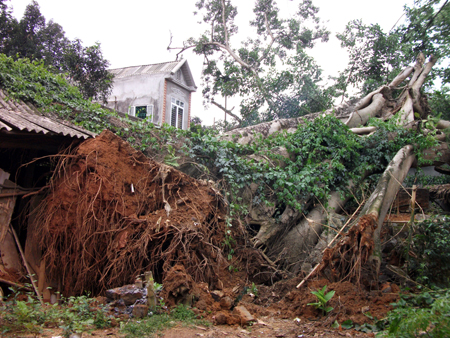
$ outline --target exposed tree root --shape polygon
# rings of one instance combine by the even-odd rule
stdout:
[[[345,237],[337,245],[332,248],[327,248],[324,253],[322,262],[319,267],[317,272],[321,272],[326,275],[329,280],[334,282],[347,280],[355,283],[366,282],[374,280],[374,269],[368,268],[367,264],[371,258],[374,248],[373,234],[377,225],[377,219],[372,215],[364,215],[358,221],[357,225],[353,226]]]
[[[223,255],[223,245],[225,230],[225,209],[221,200],[212,188],[183,174],[172,168],[152,161],[110,132],[104,132],[95,139],[83,143],[76,152],[76,156],[62,157],[56,169],[52,184],[52,192],[40,207],[40,229],[39,238],[47,265],[47,277],[61,285],[65,294],[81,294],[87,290],[96,294],[108,288],[133,282],[135,277],[150,269],[157,280],[162,281],[166,272],[177,264],[183,265],[189,275],[197,282],[205,282],[213,287],[217,281],[218,271],[229,265]]]

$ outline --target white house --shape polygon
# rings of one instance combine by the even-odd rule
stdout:
[[[191,106],[191,94],[197,90],[196,86],[186,59],[182,60],[162,63],[137,66],[114,69],[108,70],[115,75],[112,92],[108,100],[107,106],[120,112],[141,118],[149,118],[154,123],[159,125],[165,123],[181,129],[188,129],[190,124]]]

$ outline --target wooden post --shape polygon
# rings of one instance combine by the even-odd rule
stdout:
[[[410,221],[408,225],[408,236],[406,252],[406,261],[408,269],[409,271],[409,259],[410,257],[409,252],[411,248],[410,248],[412,241],[412,237],[414,225],[415,217],[415,212],[416,196],[417,186],[413,185],[411,197],[411,212]]]
[[[19,240],[15,231],[12,226],[13,225],[10,225],[10,229],[16,241],[17,246],[21,255],[23,262],[28,273],[33,287],[38,298],[42,306],[44,303],[35,281],[34,279],[35,277],[32,273],[32,272],[26,261],[25,256],[21,247]]]
[[[154,281],[153,276],[151,271],[147,271],[149,272],[145,272],[145,276],[147,291],[147,298],[149,309],[149,310],[154,311],[156,310],[156,296],[154,288]]]
[[[0,197],[0,272],[4,272],[5,276],[14,271],[20,275],[23,275],[24,271],[19,254],[16,247],[13,235],[9,230],[9,227],[16,202],[16,193],[17,191],[14,183],[8,180],[9,174],[0,169],[0,193],[3,195],[7,195],[7,197]],[[12,188],[4,188],[4,186],[10,187]]]

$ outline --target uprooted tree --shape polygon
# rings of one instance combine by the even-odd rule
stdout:
[[[143,138],[137,145],[149,155],[154,156],[163,143],[178,144],[174,140],[181,136],[188,150],[179,160],[185,170],[218,182],[202,184],[166,165],[160,165],[146,158],[117,137],[105,136],[87,142],[72,154],[62,154],[50,186],[50,193],[42,205],[40,238],[50,281],[61,281],[66,293],[78,293],[88,289],[96,292],[131,281],[138,274],[152,268],[161,280],[175,265],[182,264],[195,281],[208,282],[211,286],[220,285],[220,272],[229,265],[239,266],[245,262],[248,275],[259,282],[275,281],[280,270],[296,273],[306,264],[323,263],[319,266],[330,278],[358,280],[361,271],[367,271],[366,280],[375,279],[380,262],[379,239],[382,221],[393,198],[411,165],[448,163],[450,158],[444,130],[450,123],[428,117],[427,102],[420,88],[437,60],[433,56],[426,62],[421,54],[414,67],[407,67],[390,83],[362,98],[332,109],[298,118],[277,120],[232,131],[222,135],[206,132],[188,133],[164,126],[157,130],[145,125],[122,119],[115,128],[114,121],[120,119],[102,112],[109,122],[105,126],[121,133],[127,128],[126,138]],[[342,209],[348,210],[355,210],[351,231],[342,232],[346,237],[325,252],[323,262],[320,255],[309,256],[318,250],[319,239],[324,229],[336,231],[341,217],[336,214]],[[5,72],[19,66],[23,75],[34,69],[30,63],[15,63],[7,58]],[[2,85],[12,93],[15,87],[8,83],[11,77],[1,77]],[[151,147],[141,148],[151,132],[156,143]],[[100,128],[92,123],[94,117],[84,114],[85,126]],[[68,108],[60,111],[71,119],[80,117]],[[22,92],[20,98],[45,106],[33,97],[24,97]],[[379,181],[374,189],[370,181]],[[33,70],[45,74],[41,67]],[[360,221],[353,222],[357,214]]]
[[[232,212],[243,217],[255,245],[261,247],[277,267],[297,273],[305,263],[317,263],[317,250],[313,250],[324,228],[334,226],[333,214],[343,209],[349,200],[358,201],[357,214],[360,220],[340,248],[327,249],[320,270],[327,268],[331,278],[352,278],[361,276],[361,267],[369,264],[369,278],[375,279],[381,263],[380,230],[388,209],[411,166],[447,163],[447,147],[444,130],[448,123],[432,117],[424,90],[438,74],[445,80],[446,68],[439,68],[433,76],[431,72],[439,57],[448,58],[447,43],[436,32],[447,27],[449,5],[435,0],[418,2],[419,8],[407,8],[407,23],[389,34],[382,33],[378,26],[349,25],[346,32],[339,37],[349,50],[352,62],[335,86],[321,93],[320,98],[326,104],[326,94],[336,90],[346,97],[346,87],[363,82],[362,97],[323,112],[304,115],[318,97],[309,92],[306,96],[313,101],[297,100],[293,110],[286,109],[286,104],[293,103],[283,95],[289,92],[292,98],[302,98],[309,85],[300,80],[312,75],[293,66],[292,72],[274,72],[276,60],[284,60],[290,67],[318,37],[326,40],[327,32],[318,26],[317,10],[310,1],[302,2],[296,17],[289,20],[279,19],[275,1],[258,1],[254,9],[255,19],[250,24],[257,28],[257,38],[248,40],[237,52],[232,48],[230,38],[236,31],[233,21],[238,11],[228,0],[199,1],[197,7],[205,13],[203,19],[211,28],[201,38],[188,40],[180,51],[191,48],[206,58],[207,66],[203,73],[207,85],[204,93],[207,100],[218,94],[225,96],[252,93],[251,100],[244,100],[240,107],[243,120],[247,122],[266,120],[271,121],[225,133],[222,144],[205,136],[200,140],[193,138],[199,161],[212,167],[217,177],[222,177],[228,190]],[[382,172],[381,178],[367,201],[357,191],[367,179],[372,180]],[[423,54],[419,53],[414,67],[408,65],[418,51],[437,53],[426,62]],[[310,17],[317,25],[313,31],[303,26],[301,22]],[[302,118],[271,119],[302,115]],[[441,95],[441,108],[447,99]],[[298,80],[289,81],[291,74]],[[298,54],[289,55],[293,48]],[[394,50],[399,46],[404,53]]]
[[[362,267],[371,266],[368,270],[375,279],[381,262],[380,231],[387,212],[410,167],[427,164],[437,165],[448,162],[449,153],[443,130],[448,127],[448,122],[430,118],[426,99],[421,93],[421,88],[437,59],[431,55],[428,61],[420,54],[415,65],[406,68],[387,85],[381,87],[359,100],[355,100],[324,112],[310,114],[300,118],[276,120],[228,132],[223,136],[226,140],[212,148],[202,146],[203,157],[212,156],[208,151],[215,151],[214,163],[230,188],[229,201],[234,211],[244,217],[249,232],[253,232],[253,242],[264,250],[269,258],[280,268],[297,273],[305,262],[318,262],[309,256],[315,247],[324,228],[333,226],[333,215],[344,209],[347,201],[353,196],[352,200],[359,199],[358,220],[349,233],[351,240],[340,241],[338,246],[325,252],[322,270],[330,266],[334,278],[352,278],[360,276]],[[375,188],[366,200],[358,193],[365,179],[382,173]]]
[[[215,180],[203,185],[167,166],[157,164],[113,138],[96,139],[125,153],[113,163],[109,163],[113,151],[90,148],[95,142],[89,141],[70,156],[62,156],[51,184],[51,193],[43,205],[41,243],[45,251],[46,263],[53,278],[62,278],[67,291],[98,290],[132,281],[135,275],[149,269],[164,275],[175,265],[182,264],[195,280],[207,282],[213,286],[219,284],[219,272],[229,265],[239,266],[244,260],[258,259],[249,277],[260,276],[259,282],[276,280],[278,271],[296,273],[310,264],[320,263],[317,269],[336,280],[348,279],[370,283],[376,279],[380,263],[380,232],[385,215],[409,168],[426,164],[439,165],[450,160],[445,131],[450,123],[431,116],[423,88],[438,59],[431,55],[427,61],[420,53],[415,64],[395,73],[390,81],[362,97],[328,110],[289,119],[279,119],[231,131],[222,135],[200,130],[190,133],[165,126],[157,129],[145,123],[129,121],[87,104],[82,107],[97,113],[91,116],[73,109],[58,95],[50,96],[62,104],[59,114],[95,130],[110,128],[152,157],[163,147],[179,148],[185,152],[158,158],[174,164],[177,159],[183,170],[195,176]],[[12,92],[17,89],[8,73],[20,65],[19,77],[32,68],[32,64],[5,59],[1,79],[2,86]],[[17,97],[48,108],[47,94],[33,97],[18,91]],[[325,229],[343,236],[338,243],[330,241],[326,250],[320,239]],[[354,214],[343,228],[341,210]],[[119,179],[114,167],[129,165]],[[239,254],[250,246],[252,251],[246,258]],[[263,275],[260,270],[263,257],[266,261]],[[72,102],[83,102],[75,94]],[[71,197],[68,202],[58,196]],[[78,278],[82,270],[86,278]],[[55,83],[41,76],[42,81]]]

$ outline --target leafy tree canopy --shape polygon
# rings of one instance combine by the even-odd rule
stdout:
[[[445,113],[442,108],[450,105],[447,85],[450,83],[450,70],[449,66],[450,56],[450,4],[448,0],[416,0],[413,7],[404,6],[406,19],[404,24],[392,28],[388,33],[384,32],[378,24],[366,25],[360,20],[351,21],[347,26],[344,32],[338,35],[342,46],[348,50],[350,59],[348,68],[340,74],[337,87],[343,96],[347,96],[346,91],[349,86],[357,87],[361,92],[357,94],[366,94],[383,84],[388,82],[401,71],[404,66],[413,63],[419,52],[423,52],[426,55],[434,55],[440,58],[440,66],[434,68],[426,87],[432,103],[432,108],[435,113]],[[442,89],[437,90],[436,85],[443,85]],[[450,118],[450,113],[447,108],[448,115],[444,118]]]
[[[170,49],[181,49],[180,53],[191,48],[198,54],[204,56],[206,65],[203,71],[204,95],[205,101],[215,104],[237,119],[242,126],[276,118],[285,118],[299,116],[327,108],[331,105],[331,94],[316,85],[321,79],[321,70],[310,56],[306,55],[306,50],[313,47],[317,41],[328,41],[329,32],[322,26],[317,14],[319,9],[313,5],[311,0],[301,2],[296,12],[290,18],[282,18],[275,0],[257,0],[253,10],[254,16],[249,24],[255,31],[254,35],[243,41],[240,47],[235,46],[238,28],[234,22],[239,10],[230,0],[199,0],[196,5],[204,21],[210,28],[198,37],[190,39],[181,47]],[[220,97],[232,97],[239,96],[246,98],[240,104],[240,113],[242,120],[220,104]]]
[[[45,17],[41,14],[39,4],[33,0],[26,8],[24,15],[20,21],[12,17],[11,12],[6,3],[7,0],[0,0],[0,52],[15,58],[28,58],[32,60],[42,60],[46,66],[51,66],[56,73],[67,73],[69,77],[78,87],[85,98],[92,98],[105,101],[112,90],[112,75],[106,71],[110,63],[103,58],[99,43],[89,47],[84,47],[79,39],[72,41],[67,38],[62,27],[51,20],[47,22]]]

